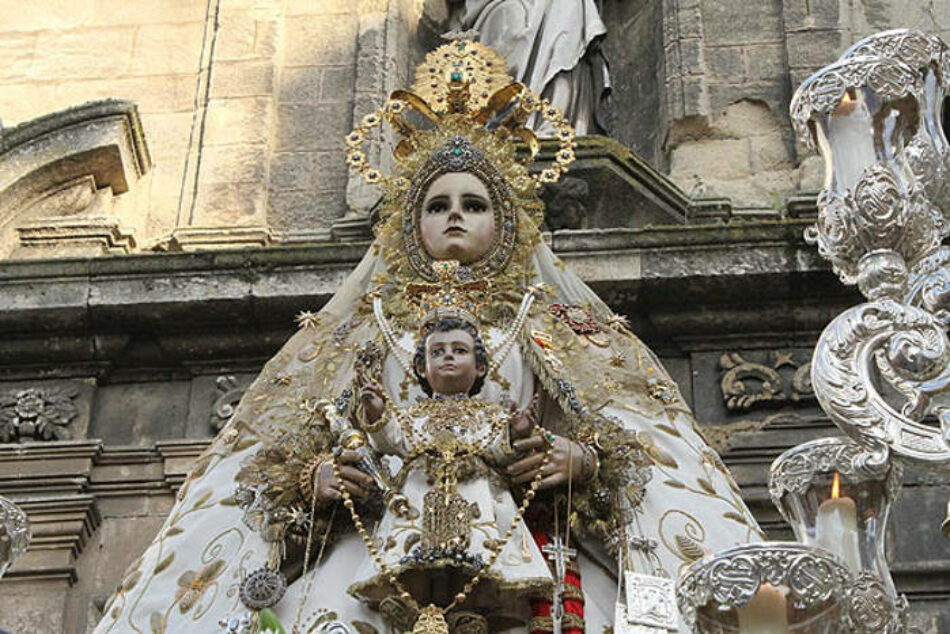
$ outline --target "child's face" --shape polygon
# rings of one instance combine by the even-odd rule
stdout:
[[[467,332],[460,329],[443,332],[433,332],[428,336],[425,346],[425,356],[426,360],[425,377],[435,393],[446,395],[468,393],[479,375],[485,373],[477,368],[474,351],[474,338]]]

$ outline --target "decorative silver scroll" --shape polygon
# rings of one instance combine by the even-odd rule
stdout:
[[[847,310],[834,319],[824,331],[816,347],[812,367],[812,381],[819,403],[832,420],[844,431],[857,440],[880,450],[884,444],[897,456],[932,465],[950,466],[950,439],[947,432],[948,412],[941,407],[931,408],[933,397],[950,389],[950,343],[942,326],[929,312],[888,299],[859,305]],[[921,422],[934,408],[942,423],[940,428]]]
[[[922,183],[931,202],[941,208],[945,216],[950,216],[950,148],[940,122],[943,104],[950,82],[950,48],[938,37],[917,31],[905,29],[895,29],[874,34],[859,41],[847,50],[842,57],[871,57],[882,59],[899,60],[912,69],[916,70],[923,82],[923,94],[920,103],[920,126],[905,151],[910,165],[918,181]]]
[[[19,507],[6,499],[0,496],[0,578],[6,571],[10,565],[26,551],[30,541],[30,534],[27,516]]]
[[[677,601],[685,622],[696,631],[701,612],[708,609],[713,614],[722,614],[745,607],[765,584],[787,589],[786,600],[803,618],[815,618],[807,611],[818,610],[828,613],[828,620],[838,617],[837,627],[825,631],[850,633],[848,612],[849,598],[847,591],[851,578],[844,564],[826,551],[794,542],[773,542],[741,546],[723,551],[710,558],[692,564],[681,576],[677,585]],[[840,611],[831,609],[837,604],[846,609]]]

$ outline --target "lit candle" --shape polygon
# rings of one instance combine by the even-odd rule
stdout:
[[[836,472],[833,480],[831,498],[819,505],[816,529],[818,545],[839,556],[848,566],[853,573],[858,573],[861,568],[861,562],[856,507],[854,500],[846,496],[840,497],[840,475]]]
[[[839,188],[852,189],[863,175],[865,168],[877,161],[874,143],[874,131],[873,118],[864,100],[860,95],[853,97],[849,89],[844,95],[839,105],[831,114],[828,131],[829,141],[834,147],[834,169],[836,173]]]
[[[746,605],[737,610],[740,634],[788,634],[787,605],[785,594],[781,589],[768,583],[763,583],[757,592]]]

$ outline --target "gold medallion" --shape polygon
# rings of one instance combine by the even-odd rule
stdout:
[[[434,604],[430,604],[422,609],[420,614],[413,627],[412,634],[449,634],[449,628],[441,609]]]

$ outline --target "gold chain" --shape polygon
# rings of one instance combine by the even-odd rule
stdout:
[[[355,508],[355,504],[349,492],[345,487],[341,487],[344,506],[349,510],[355,527],[381,573],[397,591],[401,599],[425,616],[424,623],[419,623],[420,627],[431,627],[431,622],[445,623],[444,616],[464,601],[481,579],[484,571],[492,567],[522,519],[537,491],[543,476],[543,471],[551,459],[554,449],[553,443],[549,443],[537,473],[531,483],[513,520],[502,539],[493,544],[487,562],[465,585],[446,608],[439,608],[433,604],[422,608],[407,589],[402,585],[394,571],[383,562],[377,546],[373,541]],[[341,481],[338,458],[334,456],[332,464],[336,478]],[[425,629],[424,631],[449,632],[446,628]]]
[[[468,416],[473,419],[479,410],[485,410],[495,406],[491,403],[475,399],[465,399],[441,401],[435,400],[422,402],[407,408],[411,411],[419,409],[421,414],[428,416],[429,420],[434,422],[445,420],[445,409],[461,407],[465,409]],[[460,444],[461,447],[467,449],[470,453],[478,455],[483,454],[487,449],[487,445],[504,432],[504,426],[510,424],[511,416],[505,415],[494,416],[487,434],[482,434],[473,442]],[[394,407],[392,410],[410,446],[409,456],[414,458],[426,452],[431,444],[421,444],[413,424],[413,414]],[[439,434],[428,432],[434,437]],[[462,427],[457,422],[455,426]],[[407,457],[406,462],[411,458]],[[444,430],[435,430],[439,432]]]
[[[308,570],[317,506],[316,502],[317,492],[316,487],[312,487],[308,533],[305,547],[303,572],[302,576],[306,576]],[[299,634],[299,624],[303,609],[313,585],[316,574],[312,574],[298,604],[292,629],[292,634]],[[338,505],[334,505],[327,524],[314,568],[318,567],[322,561],[325,548],[330,534]],[[334,459],[334,468],[336,464]]]

